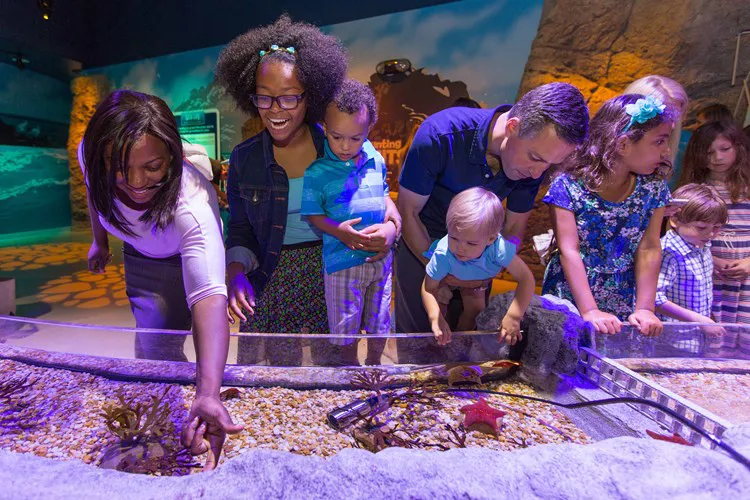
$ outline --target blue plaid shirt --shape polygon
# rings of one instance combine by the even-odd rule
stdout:
[[[325,215],[338,223],[357,218],[363,219],[352,227],[357,230],[361,230],[369,226],[383,222],[386,208],[385,199],[389,194],[386,178],[387,169],[384,159],[375,149],[369,140],[365,140],[361,149],[362,157],[358,165],[354,160],[342,161],[332,152],[326,139],[325,146],[325,155],[317,160],[305,171],[301,210],[301,215]],[[323,258],[326,272],[329,274],[365,263],[367,258],[375,255],[375,253],[349,249],[338,239],[328,234],[323,234]]]
[[[710,317],[713,292],[713,264],[709,242],[703,248],[699,248],[687,242],[675,230],[670,230],[661,240],[663,253],[656,294],[656,307],[668,301],[707,317]],[[659,315],[663,321],[676,321],[675,319]]]

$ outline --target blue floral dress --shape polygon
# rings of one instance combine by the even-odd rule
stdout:
[[[570,211],[574,213],[578,230],[579,248],[592,294],[600,310],[613,314],[624,321],[633,312],[635,303],[635,253],[655,209],[665,206],[671,200],[667,182],[654,176],[637,176],[633,193],[622,202],[609,202],[585,187],[583,182],[564,173],[553,180],[543,201]],[[561,265],[559,252],[554,252],[546,269],[541,293],[557,296],[575,302]]]

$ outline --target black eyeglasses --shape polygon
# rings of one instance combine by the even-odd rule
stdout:
[[[297,108],[300,102],[304,98],[305,92],[297,95],[290,95],[272,96],[256,94],[250,96],[255,106],[259,109],[270,109],[275,101],[281,109],[290,110]]]

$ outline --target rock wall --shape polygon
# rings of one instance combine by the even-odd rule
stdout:
[[[73,102],[71,112],[69,135],[67,146],[69,162],[70,180],[70,197],[72,222],[74,227],[86,226],[88,222],[88,214],[85,185],[77,156],[77,148],[83,137],[87,125],[94,113],[98,104],[108,93],[110,89],[110,84],[107,77],[101,76],[81,76],[74,79],[71,84],[71,88],[73,95]]]
[[[74,460],[60,461],[0,450],[0,478],[5,498],[42,498],[46,500],[82,498],[111,500],[141,498],[179,499],[218,498],[340,498],[363,499],[418,498],[578,498],[594,497],[623,499],[646,498],[707,498],[738,499],[750,496],[750,475],[746,468],[720,452],[646,439],[623,437],[586,445],[565,444],[536,446],[512,452],[499,452],[478,448],[454,449],[443,452],[390,448],[375,454],[363,450],[347,449],[328,459],[263,449],[252,449],[212,471],[183,477],[151,477],[96,468]]]
[[[519,89],[519,96],[539,85],[554,81],[568,81],[583,91],[593,114],[604,101],[619,94],[634,80],[650,74],[661,74],[682,83],[690,98],[688,122],[692,120],[695,110],[709,103],[719,102],[734,110],[741,90],[741,86],[730,87],[737,33],[750,27],[750,9],[747,2],[735,0],[665,0],[658,2],[646,0],[545,0],[539,26]],[[526,242],[521,253],[532,268],[538,281],[542,279],[543,269],[531,246],[531,235],[542,233],[551,227],[547,207],[539,201],[547,190],[543,186],[526,230]],[[743,38],[738,75],[744,77],[750,70],[750,35]],[[737,112],[738,117],[745,117],[746,103]]]

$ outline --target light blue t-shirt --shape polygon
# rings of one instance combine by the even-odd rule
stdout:
[[[389,193],[386,178],[387,169],[384,159],[375,149],[368,139],[362,146],[363,159],[357,165],[354,160],[342,161],[332,153],[327,140],[325,146],[325,155],[313,163],[305,172],[301,211],[301,215],[325,215],[338,223],[361,217],[362,221],[352,227],[361,230],[373,224],[383,223],[385,215],[385,198]],[[328,274],[362,264],[375,253],[349,249],[339,240],[331,235],[323,234],[323,257],[325,269]]]
[[[424,256],[430,259],[426,267],[426,274],[436,281],[440,281],[449,274],[461,280],[486,280],[492,278],[509,265],[517,251],[516,245],[499,236],[492,244],[487,246],[480,257],[467,261],[462,261],[456,258],[449,249],[448,241],[449,237],[445,235],[442,239],[434,241]]]
[[[289,179],[288,209],[286,229],[284,235],[283,245],[291,245],[313,241],[319,241],[321,237],[313,226],[303,218],[300,212],[301,208],[303,187],[303,177]]]

